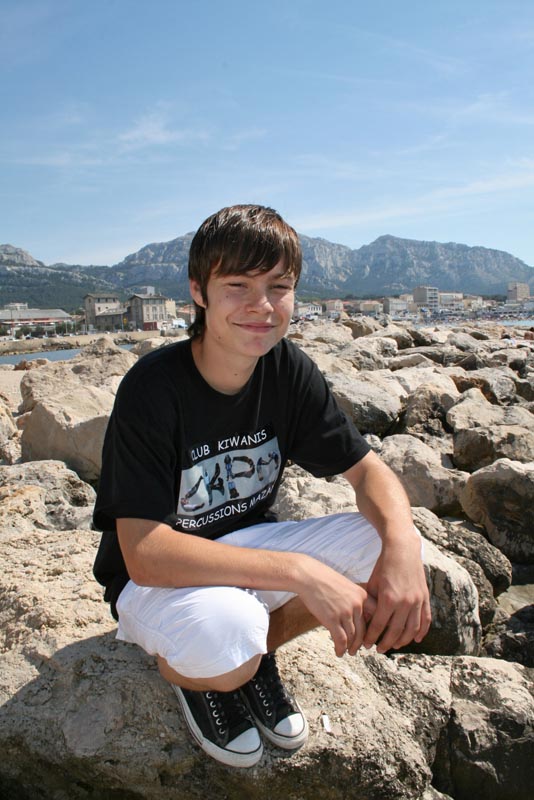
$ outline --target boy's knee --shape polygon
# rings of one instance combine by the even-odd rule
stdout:
[[[269,612],[262,602],[252,593],[229,587],[218,587],[217,591],[204,593],[197,598],[193,622],[183,630],[179,642],[173,641],[172,630],[168,631],[167,646],[159,652],[179,675],[188,675],[192,680],[201,679],[210,683],[207,688],[220,691],[232,691],[247,682],[254,674],[259,662],[258,653],[265,652],[269,623]]]
[[[171,667],[165,659],[160,656],[158,658],[158,666],[161,674],[166,680],[183,688],[195,691],[210,691],[229,692],[237,690],[253,677],[257,671],[262,656],[259,654],[254,656],[242,665],[224,674],[207,678],[193,678],[182,675]]]
[[[227,692],[234,691],[242,686],[255,675],[259,666],[262,654],[258,654],[231,672],[218,676],[209,679],[212,689],[216,691]]]

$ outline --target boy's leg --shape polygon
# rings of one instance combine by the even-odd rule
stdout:
[[[249,766],[261,758],[261,743],[251,735],[251,720],[239,710],[245,696],[259,727],[270,740],[282,747],[293,749],[304,743],[308,732],[305,719],[296,703],[285,690],[280,680],[272,653],[262,657],[257,673],[249,681],[260,655],[317,626],[317,621],[293,593],[243,590],[232,587],[204,587],[189,589],[156,589],[129,583],[119,598],[119,638],[138,643],[148,652],[157,655],[163,675],[172,683],[184,687],[175,689],[192,733],[206,751],[216,759],[235,766]],[[324,562],[356,582],[365,582],[371,573],[381,548],[379,536],[359,514],[341,514],[302,522],[268,523],[227,535],[220,540],[229,544],[285,551],[304,552]],[[233,741],[221,740],[214,725],[220,723],[221,715],[234,721],[233,731],[242,731]],[[242,692],[220,690],[241,685]],[[218,722],[208,718],[211,713],[218,715]],[[265,708],[264,699],[268,694],[270,699]]]
[[[340,513],[327,516],[296,521],[287,521],[262,524],[239,530],[221,537],[220,542],[239,546],[289,552],[299,552],[304,553],[326,564],[355,583],[364,584],[369,580],[381,551],[382,543],[377,532],[361,513]],[[271,614],[294,597],[294,593],[273,591],[255,590],[255,594],[268,605]],[[311,626],[311,619],[306,623],[304,614],[302,624]],[[288,625],[294,624],[298,626],[299,622],[288,621]],[[292,637],[288,632],[287,642]]]
[[[192,736],[206,753],[224,764],[237,767],[251,767],[260,760],[263,751],[262,742],[250,711],[237,687],[246,682],[255,672],[265,649],[269,620],[268,610],[263,602],[251,593],[232,587],[196,587],[181,589],[164,589],[138,586],[130,581],[120,595],[117,605],[119,616],[118,638],[138,644],[146,651],[157,656],[161,673],[171,683]]]

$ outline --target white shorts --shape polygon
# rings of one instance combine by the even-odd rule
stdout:
[[[265,653],[270,613],[288,602],[295,594],[283,591],[266,591],[223,586],[172,588],[144,587],[129,581],[119,596],[117,607],[119,616],[118,639],[140,645],[149,654],[162,656],[173,669],[182,675],[193,678],[207,678],[222,675],[235,669],[256,655]],[[225,535],[216,541],[236,546],[305,553],[326,564],[356,583],[365,583],[369,578],[382,548],[380,537],[367,520],[359,513],[346,513],[299,521],[290,521],[260,524]]]

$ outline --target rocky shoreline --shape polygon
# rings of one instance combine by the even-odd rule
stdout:
[[[363,318],[332,323],[305,323],[291,329],[290,337],[316,360],[341,405],[404,483],[425,542],[425,562],[432,591],[433,627],[422,645],[382,657],[373,650],[337,660],[325,631],[312,632],[280,651],[281,668],[308,715],[311,733],[307,747],[291,756],[269,749],[259,767],[237,773],[205,759],[185,733],[173,694],[159,677],[153,658],[113,638],[115,627],[90,572],[99,536],[89,528],[102,439],[118,383],[138,356],[169,341],[151,338],[127,352],[104,336],[67,362],[28,362],[20,380],[20,401],[2,390],[2,381],[16,370],[0,369],[0,547],[3,569],[0,579],[0,740],[5,755],[0,766],[0,794],[9,798],[153,800],[203,798],[217,794],[232,800],[282,797],[378,800],[466,800],[484,796],[493,800],[528,800],[534,781],[534,607],[527,587],[534,568],[534,345],[521,331],[488,324],[455,328],[417,328]],[[352,492],[341,478],[318,480],[293,465],[288,468],[276,505],[280,518],[296,518],[353,509]]]
[[[10,355],[31,354],[49,351],[79,349],[87,346],[101,338],[102,334],[98,333],[84,334],[80,333],[74,335],[14,340],[5,338],[0,341],[0,355]],[[154,337],[154,331],[133,331],[114,334],[111,338],[118,345],[135,343]]]

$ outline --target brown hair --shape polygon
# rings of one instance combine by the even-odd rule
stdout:
[[[205,220],[199,228],[192,241],[189,254],[188,277],[198,283],[203,299],[207,304],[207,283],[213,271],[220,275],[242,274],[251,271],[268,272],[282,260],[287,273],[298,281],[302,265],[302,254],[298,237],[294,229],[272,208],[256,205],[237,205],[222,209]],[[188,331],[192,338],[202,336],[205,328],[205,309],[195,303],[195,318]]]

